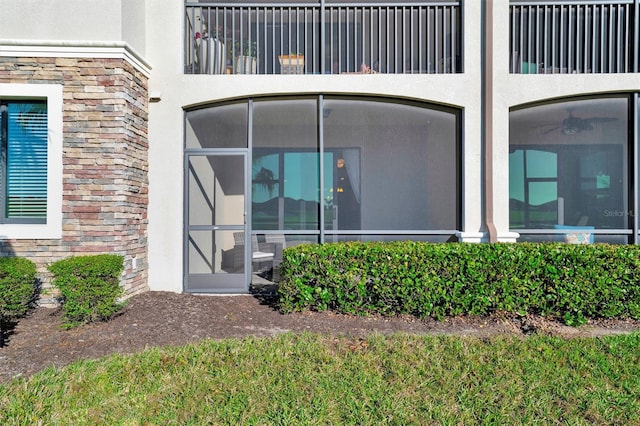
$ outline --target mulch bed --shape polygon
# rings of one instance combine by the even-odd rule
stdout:
[[[411,317],[362,317],[323,312],[311,312],[283,314],[278,311],[273,297],[256,295],[226,296],[198,296],[165,292],[148,292],[133,297],[121,313],[109,321],[87,325],[68,330],[63,329],[60,310],[40,307],[21,319],[6,337],[5,346],[0,349],[0,383],[15,377],[26,377],[48,366],[60,367],[81,359],[99,358],[114,353],[128,354],[137,352],[149,347],[179,345],[206,339],[242,338],[248,336],[266,337],[285,332],[310,332],[361,337],[374,332],[385,334],[399,332],[422,334],[447,334],[482,337],[501,335],[525,336],[529,334],[540,333],[570,337],[595,336],[631,332],[640,329],[640,321],[625,320],[617,321],[595,321],[578,328],[567,327],[557,322],[533,316],[522,318],[506,315],[495,315],[488,317],[458,317],[440,321],[430,319],[422,320]]]

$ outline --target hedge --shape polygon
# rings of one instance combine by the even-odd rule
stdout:
[[[124,302],[119,301],[124,292],[120,284],[120,277],[124,267],[124,260],[122,256],[109,254],[92,255],[71,257],[52,263],[48,268],[53,275],[52,284],[59,289],[61,293],[60,301],[63,313],[65,327],[71,328],[82,324],[110,319],[116,313],[124,306]]]
[[[18,257],[0,257],[0,333],[2,333],[3,325],[10,320],[20,317],[26,313],[31,302],[34,301],[37,289],[37,276],[35,263],[30,260]]]
[[[279,302],[282,311],[327,310],[356,314],[377,313],[387,315],[408,314],[423,318],[430,316],[438,318],[461,315],[486,315],[498,311],[541,315],[563,319],[568,325],[580,325],[590,318],[640,318],[640,246],[608,244],[575,245],[556,243],[479,244],[461,243],[429,243],[405,241],[388,243],[374,242],[356,242],[298,246],[284,250],[279,291]]]

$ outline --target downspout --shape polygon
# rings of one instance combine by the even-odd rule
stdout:
[[[640,229],[639,214],[640,205],[639,186],[640,171],[636,160],[633,160],[633,213],[633,243],[637,245],[640,243],[639,236]],[[640,112],[640,99],[637,92],[633,94],[632,100],[633,104],[631,110],[634,114],[633,119],[633,152],[636,153],[636,159],[637,157],[638,150],[640,147],[640,122],[639,118]]]
[[[498,242],[496,228],[494,223],[493,162],[493,0],[484,0],[482,12],[482,41],[481,50],[483,64],[482,69],[482,81],[481,85],[482,97],[482,145],[484,148],[484,174],[483,178],[484,188],[484,210],[485,224],[488,235],[488,242],[493,243]]]
[[[637,160],[633,160],[633,169],[633,213],[633,244],[640,244],[639,228],[640,224],[639,220],[640,210],[639,184],[640,172]],[[632,98],[633,105],[631,109],[634,113],[633,120],[633,151],[637,159],[640,144],[640,123],[639,119],[640,113],[640,100],[637,91]],[[640,72],[640,55],[638,47],[640,43],[640,0],[635,0],[635,5],[634,9],[635,13],[634,20],[635,24],[634,31],[634,46],[636,46],[634,53],[633,72]]]

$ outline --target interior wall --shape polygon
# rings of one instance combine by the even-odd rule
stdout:
[[[189,216],[189,225],[209,225],[213,223],[215,212],[214,204],[216,199],[216,183],[215,174],[206,156],[190,156],[189,161],[190,167],[188,171],[189,187],[188,212]],[[214,259],[214,243],[211,232],[205,231],[195,231],[189,233],[188,247],[189,251],[189,273],[213,273],[210,262]]]
[[[359,147],[361,155],[361,210],[363,230],[421,230],[456,229],[459,210],[457,203],[458,180],[457,159],[458,145],[455,115],[449,112],[415,106],[382,102],[368,103],[356,100],[332,100],[325,103],[332,111],[325,130],[325,146],[333,148],[348,147]],[[335,113],[337,123],[331,122]]]

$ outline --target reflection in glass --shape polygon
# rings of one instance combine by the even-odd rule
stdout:
[[[557,154],[533,149],[527,150],[519,149],[510,154],[510,184],[511,228],[535,228],[543,226],[547,223],[557,223],[558,212],[557,193]]]
[[[317,99],[297,99],[262,100],[254,102],[254,116],[252,164],[252,229],[257,230],[273,230],[277,229],[296,230],[318,229],[320,201],[319,184],[319,163],[317,125]]]
[[[278,154],[272,154],[255,152],[252,167],[252,195],[254,203],[263,203],[272,199],[279,194],[279,173],[280,169],[279,164],[280,159]]]
[[[186,135],[185,142],[187,148],[247,148],[247,133],[248,111],[247,102],[241,102],[230,104],[222,105],[211,108],[193,110],[186,113]]]
[[[548,229],[563,225],[589,226],[604,229],[624,229],[629,226],[628,105],[628,97],[615,97],[577,100],[531,107],[510,112],[510,228],[515,229]]]
[[[252,102],[250,138],[245,132],[248,121],[246,102],[187,112],[187,147],[226,148],[251,145],[251,229],[255,231],[283,230],[336,231],[415,230],[426,231],[459,229],[461,188],[460,183],[458,112],[452,109],[410,102],[398,102],[369,98],[323,97],[322,112],[319,107],[320,97],[257,98]],[[320,152],[319,120],[323,123],[323,153]],[[202,196],[203,213],[208,208]],[[324,216],[324,223],[320,224],[321,210]]]
[[[244,251],[242,248],[238,249],[234,244],[233,231],[216,230],[202,231],[195,231],[191,230],[188,236],[188,274],[210,274],[223,272],[226,273],[244,273]]]
[[[189,156],[188,167],[188,186],[189,206],[188,213],[189,225],[241,225],[243,221],[244,203],[245,199],[244,194],[244,157],[235,155],[220,155],[198,156]]]
[[[47,107],[46,102],[20,101],[0,101],[0,149],[2,153],[0,157],[0,182],[1,192],[0,202],[3,210],[1,214],[3,221],[25,223],[45,223],[47,215],[47,166],[48,162],[47,113]]]
[[[330,209],[325,210],[326,227],[331,230],[418,230],[457,229],[459,196],[458,166],[457,117],[453,110],[430,108],[415,104],[373,101],[365,99],[339,99],[326,97],[323,108],[331,113],[324,119],[325,151],[333,153],[333,202]]]
[[[365,242],[377,242],[414,241],[419,241],[435,243],[443,243],[452,241],[452,237],[446,234],[420,235],[394,234],[368,234],[357,235],[351,234],[344,235],[338,234],[331,234],[327,235],[325,241],[333,243],[340,242],[360,241]]]

